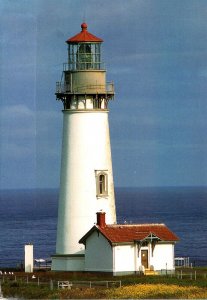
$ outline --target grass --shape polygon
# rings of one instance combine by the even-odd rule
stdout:
[[[207,296],[207,290],[204,288],[193,286],[183,286],[164,284],[136,284],[138,285],[130,286],[125,286],[112,291],[109,290],[107,294],[107,298],[122,298],[128,299],[126,298],[148,299],[168,299],[172,298],[181,299],[205,299]]]
[[[189,276],[181,280],[175,277],[165,276],[130,276],[114,277],[106,275],[71,273],[57,273],[53,272],[37,273],[36,276],[39,276],[41,282],[45,282],[45,284],[38,286],[37,283],[31,283],[27,284],[26,281],[22,281],[20,277],[17,277],[17,281],[6,280],[2,285],[2,289],[4,297],[15,297],[27,299],[113,299],[173,299],[207,299],[207,280],[204,276],[203,269],[202,272],[197,275],[197,280],[190,280]],[[73,286],[71,290],[68,289],[58,290],[54,284],[54,290],[50,290],[49,281],[51,279],[56,280],[65,280],[76,281],[89,280],[93,281],[100,280],[122,280],[122,287],[105,288],[101,287],[92,288],[80,287],[82,288]],[[183,270],[183,275],[187,274]],[[21,276],[26,275],[22,273]]]
[[[2,284],[2,289],[4,297],[11,297],[27,299],[54,299],[53,296],[53,291],[50,291],[49,287],[43,286],[35,286],[31,284],[27,284],[20,282],[6,282]]]

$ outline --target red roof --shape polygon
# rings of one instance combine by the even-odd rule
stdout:
[[[103,40],[95,36],[87,31],[87,25],[86,23],[82,23],[81,25],[82,31],[76,35],[70,38],[65,42],[70,43],[87,42],[103,42]]]
[[[135,224],[133,225],[107,225],[103,227],[101,227],[97,225],[92,228],[80,241],[80,243],[84,243],[88,236],[95,230],[101,232],[110,243],[124,243],[128,242],[141,241],[152,235],[158,238],[159,240],[164,241],[169,241],[174,242],[179,240],[179,238],[171,231],[168,228],[165,224]]]

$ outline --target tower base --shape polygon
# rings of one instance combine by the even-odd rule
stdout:
[[[85,254],[62,254],[55,254],[57,255],[52,255],[52,265],[51,270],[54,271],[84,271],[85,269]]]

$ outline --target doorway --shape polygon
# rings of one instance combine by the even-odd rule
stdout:
[[[143,268],[148,269],[148,250],[141,250],[141,264],[145,267]]]

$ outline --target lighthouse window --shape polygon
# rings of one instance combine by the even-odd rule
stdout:
[[[96,174],[96,179],[97,183],[96,181],[97,189],[97,196],[100,197],[107,196],[108,194],[108,177],[107,173],[103,172],[99,172],[101,173]]]
[[[82,42],[75,44],[70,44],[69,42],[68,49],[68,64],[64,64],[64,71],[69,70],[77,70],[98,69],[96,70],[101,69],[101,44],[99,43],[95,43]]]
[[[80,45],[77,52],[77,65],[78,69],[90,69],[92,66],[92,60],[91,45],[89,44],[80,44]]]
[[[105,175],[100,175],[99,178],[99,188],[100,194],[105,194],[106,188]]]

